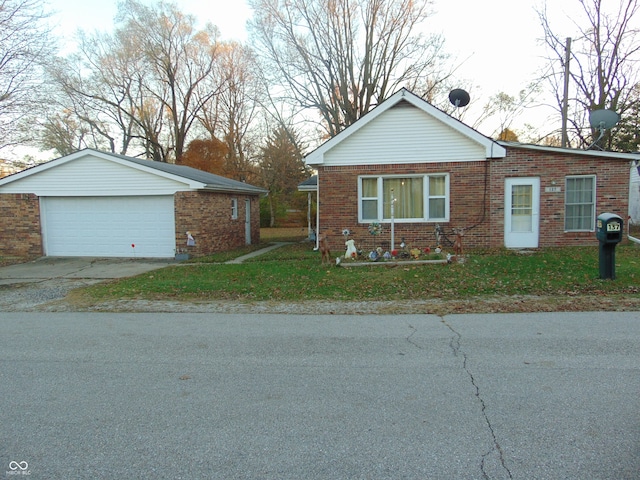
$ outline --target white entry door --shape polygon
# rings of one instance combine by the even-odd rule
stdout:
[[[507,178],[505,185],[505,246],[509,248],[537,248],[539,243],[539,220],[540,198],[540,181],[538,177],[524,177],[522,178]]]

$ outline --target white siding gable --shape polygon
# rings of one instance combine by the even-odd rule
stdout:
[[[324,154],[324,165],[400,164],[469,161],[486,161],[486,151],[484,146],[476,142],[420,109],[406,102],[401,102],[371,121],[365,126],[335,145]]]
[[[106,196],[129,195],[162,195],[173,194],[178,191],[192,190],[187,182],[182,182],[115,161],[104,159],[88,154],[77,158],[42,170],[15,180],[0,187],[0,193],[33,193],[39,196]]]

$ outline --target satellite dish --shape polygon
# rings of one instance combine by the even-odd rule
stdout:
[[[455,106],[459,108],[459,107],[463,107],[468,105],[470,101],[470,95],[465,90],[461,89],[455,89],[450,92],[449,97],[450,102]]]
[[[620,115],[616,111],[605,109],[600,110],[594,110],[589,113],[589,120],[590,124],[593,129],[599,130],[599,137],[586,149],[589,150],[594,146],[602,150],[597,144],[604,136],[606,131],[616,125],[620,119]]]
[[[601,131],[610,129],[617,124],[620,119],[620,115],[614,111],[606,109],[596,110],[590,112],[589,117],[590,124],[592,128],[597,129]]]

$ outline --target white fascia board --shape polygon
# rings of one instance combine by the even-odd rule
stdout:
[[[583,150],[571,148],[554,147],[539,145],[514,142],[499,141],[498,143],[507,147],[518,148],[542,151],[556,153],[601,157],[630,161],[640,161],[640,153],[624,153],[608,151],[590,150]]]

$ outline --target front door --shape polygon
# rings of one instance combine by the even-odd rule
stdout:
[[[525,178],[507,178],[505,185],[505,246],[509,248],[537,248],[539,243],[539,216],[540,194],[540,181],[538,177],[527,177]]]

